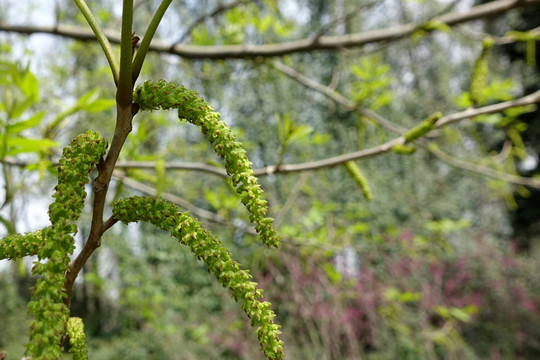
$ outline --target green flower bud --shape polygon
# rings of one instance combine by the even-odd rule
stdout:
[[[475,62],[471,76],[470,81],[469,95],[472,103],[474,105],[482,104],[484,97],[483,91],[487,83],[488,67],[487,57],[491,48],[493,47],[494,41],[491,37],[487,37],[487,38],[483,40],[481,53]]]

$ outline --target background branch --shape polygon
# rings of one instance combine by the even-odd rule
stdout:
[[[163,192],[160,193],[160,197],[177,205],[204,219],[219,223],[228,224],[224,218],[218,214],[206,210],[201,208],[197,207],[188,201],[171,193]],[[116,180],[121,181],[126,186],[134,190],[153,196],[158,196],[157,192],[155,188],[137,181],[129,177],[122,171],[114,170],[113,176]]]
[[[204,46],[180,44],[173,44],[156,40],[150,45],[149,49],[155,51],[174,54],[185,58],[198,59],[215,59],[265,57],[273,57],[296,53],[304,53],[316,50],[330,50],[334,51],[349,48],[358,48],[367,44],[394,41],[407,37],[419,28],[422,24],[411,23],[387,28],[337,36],[321,36],[315,41],[310,38],[290,41],[277,44],[255,45],[244,44],[240,45]],[[503,14],[509,10],[540,4],[540,0],[499,0],[471,8],[467,12],[447,14],[433,18],[432,21],[452,26],[471,21]],[[0,31],[16,32],[21,34],[46,33],[63,36],[80,40],[95,40],[94,34],[86,29],[77,27],[63,25],[51,26],[9,25],[0,23]],[[112,43],[120,43],[120,38],[116,31],[103,31]]]
[[[352,160],[357,160],[371,157],[391,151],[393,146],[404,142],[404,137],[400,136],[384,143],[373,147],[350,153],[340,155],[319,160],[295,164],[273,165],[253,170],[255,176],[261,177],[273,174],[282,174],[315,170],[323,168],[336,166]],[[540,90],[529,95],[513,100],[499,103],[478,108],[472,108],[442,117],[435,125],[434,129],[438,129],[458,121],[486,114],[496,113],[510,108],[538,103],[540,103]],[[224,169],[203,163],[191,162],[172,161],[164,164],[165,169],[170,170],[191,170],[204,172],[219,176],[224,178],[228,177]],[[116,163],[116,169],[122,169],[133,168],[154,170],[156,165],[154,161],[125,161]],[[29,162],[18,161],[10,157],[5,157],[6,164],[18,166],[27,166]],[[528,186],[537,187],[540,183],[539,181],[533,179],[524,181]],[[383,119],[385,123],[397,127],[383,117],[372,111],[379,119]],[[408,130],[400,128],[394,132],[402,134]],[[512,182],[521,184],[525,178],[520,177],[519,182],[511,181]],[[515,175],[507,174],[510,175],[507,179],[514,179]]]

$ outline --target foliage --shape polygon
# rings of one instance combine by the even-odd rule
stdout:
[[[75,247],[73,236],[77,231],[76,223],[82,211],[86,194],[85,189],[90,171],[96,167],[103,172],[107,143],[99,133],[89,130],[74,139],[64,150],[58,166],[58,182],[53,195],[54,201],[48,209],[51,226],[39,231],[22,235],[17,234],[6,237],[0,244],[0,259],[18,259],[24,256],[37,255],[38,259],[32,269],[32,274],[40,276],[34,288],[28,307],[34,318],[30,326],[30,341],[25,352],[34,359],[59,359],[62,355],[62,347],[65,334],[69,335],[75,359],[84,359],[88,357],[81,318],[69,317],[70,291],[66,274],[79,271],[70,262],[70,257]],[[127,98],[131,118],[138,110],[135,106],[145,110],[177,108],[180,117],[200,126],[220,156],[226,160],[226,168],[239,192],[245,205],[252,214],[251,220],[255,222],[265,244],[278,247],[279,239],[272,225],[272,219],[263,217],[267,211],[265,202],[244,150],[230,129],[219,119],[219,115],[194,92],[174,84],[161,81],[154,84],[146,82],[142,89],[138,89],[133,97],[130,83],[124,74],[128,71],[131,78],[131,60],[125,63],[126,52],[122,51],[120,64],[116,61],[108,43],[90,10],[84,2],[78,2],[79,7],[96,34],[110,63],[114,76],[118,76],[117,105],[121,107]],[[204,261],[224,287],[230,287],[235,299],[241,299],[243,308],[255,327],[263,350],[268,359],[281,359],[283,355],[283,343],[278,339],[279,327],[273,323],[274,314],[270,309],[270,303],[256,300],[263,295],[245,271],[241,271],[238,264],[231,259],[228,251],[206,233],[200,224],[186,214],[179,214],[175,206],[149,198],[132,198],[113,204],[113,221],[134,222],[145,219],[161,229],[170,230],[174,227],[173,233],[181,242],[190,246],[196,256]],[[37,100],[37,79],[27,70],[20,78],[17,67],[11,66],[12,83],[16,84],[27,99],[21,102],[13,96],[3,98],[3,109],[9,118],[17,118]],[[41,120],[41,116],[11,125],[5,129],[16,133],[34,125]],[[149,27],[149,31],[157,26],[161,15],[159,9]],[[124,23],[132,17],[133,8],[126,6],[124,14]],[[4,150],[9,146],[16,147],[22,141],[5,141]],[[93,96],[90,92],[78,102],[85,103]],[[134,41],[124,37],[122,47],[133,46],[127,41]],[[122,147],[115,136],[111,147]],[[122,119],[120,114],[116,128],[122,128]],[[119,155],[111,151],[114,160]],[[134,97],[133,111],[131,101]],[[31,150],[37,146],[32,143]]]
[[[423,241],[420,236],[406,230],[396,236],[389,236],[362,247],[359,271],[332,282],[325,270],[327,264],[334,269],[338,263],[322,254],[305,256],[286,250],[278,260],[268,261],[258,275],[268,294],[280,313],[286,314],[284,325],[285,341],[289,342],[286,334],[294,334],[299,343],[309,343],[313,346],[292,348],[294,357],[303,358],[320,354],[329,359],[385,359],[395,357],[402,359],[483,359],[493,357],[507,359],[518,357],[533,358],[538,355],[540,350],[535,343],[537,330],[529,327],[538,322],[538,274],[527,270],[539,265],[537,259],[520,256],[479,239],[475,239],[474,250],[466,252],[442,252],[432,243]],[[272,285],[273,279],[283,277],[281,285]]]
[[[0,213],[6,237],[0,241],[0,260],[0,320],[0,350],[16,356],[24,351],[27,322],[35,323],[31,338],[69,350],[82,357],[105,359],[255,359],[282,356],[274,310],[287,348],[285,358],[350,359],[529,359],[538,358],[538,290],[536,248],[531,245],[528,254],[515,251],[516,218],[530,223],[522,243],[534,244],[538,212],[522,213],[525,200],[533,204],[539,185],[534,159],[534,120],[538,101],[536,68],[538,64],[536,20],[520,22],[519,11],[530,11],[533,1],[511,3],[515,10],[479,16],[462,3],[443,1],[399,1],[393,4],[371,1],[135,1],[133,19],[112,0],[93,4],[59,2],[52,13],[45,3],[8,0],[0,6],[1,69],[0,112],[2,139]],[[80,156],[62,155],[58,147],[89,128],[99,129],[109,149],[91,167],[92,179],[82,190],[93,194],[83,210],[58,207],[61,201],[83,198],[79,181],[88,181],[87,169],[79,173],[56,171],[59,156],[63,170],[77,164]],[[62,176],[78,189],[72,194],[58,184],[53,211],[79,219],[47,226],[38,211]],[[30,270],[38,252],[51,250],[47,239],[56,239],[64,250],[40,260],[34,270],[49,272],[55,265],[64,277],[35,276]],[[18,35],[18,31],[48,31],[29,20],[39,11],[40,18],[57,17],[51,35]],[[56,35],[83,36],[89,19],[98,41],[68,41]],[[10,20],[29,13],[28,25],[12,26]],[[62,294],[51,293],[45,285],[64,286]],[[27,290],[36,283],[44,288],[32,294]],[[250,274],[262,284],[264,299]],[[511,63],[501,54],[512,48]],[[178,118],[196,126],[178,126]],[[120,40],[120,58],[113,43]],[[258,236],[269,246],[259,248]],[[261,342],[253,341],[253,326]],[[143,79],[180,79],[175,82]],[[117,121],[111,121],[115,106]]]

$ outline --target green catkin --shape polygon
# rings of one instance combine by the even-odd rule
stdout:
[[[32,299],[28,304],[28,309],[34,318],[30,326],[30,341],[27,347],[27,352],[33,360],[57,359],[61,357],[60,341],[65,332],[66,321],[69,315],[69,310],[63,301],[66,296],[64,287],[65,275],[70,259],[70,255],[74,249],[74,241],[72,236],[77,230],[75,222],[79,217],[83,207],[86,194],[85,189],[89,173],[102,157],[106,149],[106,143],[99,133],[87,131],[74,139],[64,150],[58,166],[58,182],[53,195],[54,201],[49,208],[49,216],[52,226],[45,228],[42,232],[43,239],[42,246],[35,252],[40,261],[36,261],[32,271],[34,275],[40,276],[32,293]]]
[[[360,188],[365,199],[372,202],[373,196],[371,190],[363,173],[356,163],[353,161],[348,161],[344,163],[346,169],[351,176],[356,182]]]
[[[0,259],[8,259],[12,260],[21,258],[27,256],[32,256],[37,254],[38,250],[44,246],[44,242],[41,230],[30,233],[9,235],[0,240]]]
[[[416,150],[413,146],[401,144],[397,144],[392,147],[392,151],[397,154],[404,155],[409,155],[413,154]]]
[[[278,247],[280,239],[273,226],[273,219],[265,216],[267,212],[267,203],[263,198],[263,192],[254,175],[251,164],[241,143],[236,140],[236,136],[209,104],[195,91],[174,83],[160,80],[156,82],[146,81],[143,85],[136,88],[133,101],[139,106],[141,110],[177,109],[179,118],[198,126],[211,144],[216,153],[224,160],[226,169],[237,192],[241,197],[242,202],[250,213],[250,221],[256,224],[255,229],[260,234],[262,242],[268,246]]]
[[[405,140],[404,144],[411,142],[423,136],[432,130],[436,122],[442,117],[442,113],[438,112],[431,115],[425,120],[421,123],[415,127],[411,129],[406,133],[403,136]]]
[[[483,95],[483,91],[486,85],[487,80],[488,68],[487,58],[489,51],[494,45],[494,40],[490,37],[483,40],[482,47],[482,52],[476,60],[473,69],[470,80],[469,96],[473,106],[475,106],[482,103],[484,97]]]
[[[68,319],[66,326],[67,335],[69,336],[71,346],[70,351],[73,355],[73,360],[88,360],[88,355],[85,335],[84,332],[84,325],[82,319],[77,317],[72,317]]]
[[[221,242],[209,234],[198,221],[191,217],[187,212],[181,213],[177,206],[160,199],[156,199],[149,197],[140,197],[136,196],[119,200],[113,203],[113,212],[114,218],[124,223],[136,222],[141,221],[150,223],[163,230],[168,231],[182,244],[189,246],[194,255],[206,264],[208,271],[212,273],[223,287],[228,288],[236,301],[241,301],[243,310],[251,320],[251,326],[256,330],[262,350],[267,358],[273,360],[283,359],[283,343],[279,338],[280,331],[279,326],[272,321],[275,315],[271,309],[269,302],[257,300],[262,297],[262,290],[257,288],[257,283],[251,281],[251,277],[246,270],[242,270],[239,264],[232,259],[228,250],[222,246]]]

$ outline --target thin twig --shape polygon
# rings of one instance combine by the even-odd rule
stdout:
[[[238,58],[271,57],[322,50],[340,51],[347,48],[359,48],[371,43],[386,43],[399,40],[409,36],[418,29],[419,24],[411,23],[387,28],[335,36],[322,36],[315,42],[310,38],[294,40],[288,42],[259,45],[244,44],[240,45],[226,45],[204,46],[181,44],[173,44],[155,40],[148,49],[155,51],[174,54],[185,58],[198,59],[217,59]],[[512,9],[521,8],[540,4],[540,0],[498,0],[474,7],[465,12],[447,14],[431,19],[436,22],[452,26],[479,19],[501,15]],[[82,28],[63,25],[53,26],[44,26],[12,25],[0,24],[0,31],[9,31],[27,34],[39,32],[64,36],[81,40],[95,40],[94,34]],[[116,32],[108,32],[109,41],[118,43],[121,39]]]
[[[519,185],[529,186],[530,187],[540,189],[540,180],[532,179],[534,178],[523,177],[495,170],[487,167],[461,160],[453,156],[447,154],[440,150],[433,144],[427,144],[426,148],[435,156],[451,166],[462,169],[492,178]]]
[[[262,168],[254,169],[254,175],[258,177],[267,176],[273,174],[285,174],[289,173],[315,170],[327,167],[332,167],[353,160],[357,160],[366,158],[381,154],[390,151],[393,145],[403,143],[404,140],[401,136],[377,146],[355,152],[340,155],[315,161],[293,164],[286,164],[279,166],[273,165]],[[529,95],[513,100],[477,108],[473,108],[469,109],[442,117],[435,125],[435,129],[441,128],[457,121],[472,118],[481,115],[500,112],[510,108],[538,103],[540,103],[540,90]],[[165,162],[164,167],[168,170],[192,170],[210,173],[222,177],[227,177],[225,170],[204,163],[190,162]],[[122,168],[155,169],[155,162],[151,161],[125,161],[116,163],[116,168]],[[8,164],[23,167],[28,165],[28,162],[19,161],[7,156],[4,161]],[[401,127],[394,132],[401,134],[405,133],[407,129],[402,130]],[[377,114],[379,120],[384,119],[387,125],[392,123],[381,116]]]
[[[197,207],[188,201],[176,195],[166,192],[160,193],[160,197],[177,205],[204,219],[219,223],[226,223],[226,219],[218,214]],[[127,176],[124,172],[115,170],[113,175],[117,180],[122,181],[124,185],[130,188],[152,196],[157,196],[157,192],[155,188],[137,181]]]
[[[368,109],[358,109],[351,100],[339,94],[332,89],[314,81],[299,73],[280,62],[274,60],[274,67],[303,85],[324,95],[341,105],[346,109],[350,111],[358,111],[362,113],[366,116],[373,119],[387,129],[395,133],[403,134],[408,130],[398,125],[394,124],[375,112]],[[459,168],[515,184],[528,186],[536,188],[540,188],[540,181],[534,179],[501,172],[482,166],[463,161],[446,154],[424,139],[417,141],[440,159],[455,167]],[[453,122],[467,118],[466,111],[460,115],[456,114],[448,116],[439,120],[436,125],[437,129]],[[537,92],[519,99],[507,103],[514,102],[515,107],[531,103],[540,102],[540,94]],[[483,111],[490,112],[497,112],[509,105],[494,104],[480,109],[471,109],[476,111],[476,116],[481,115]]]

